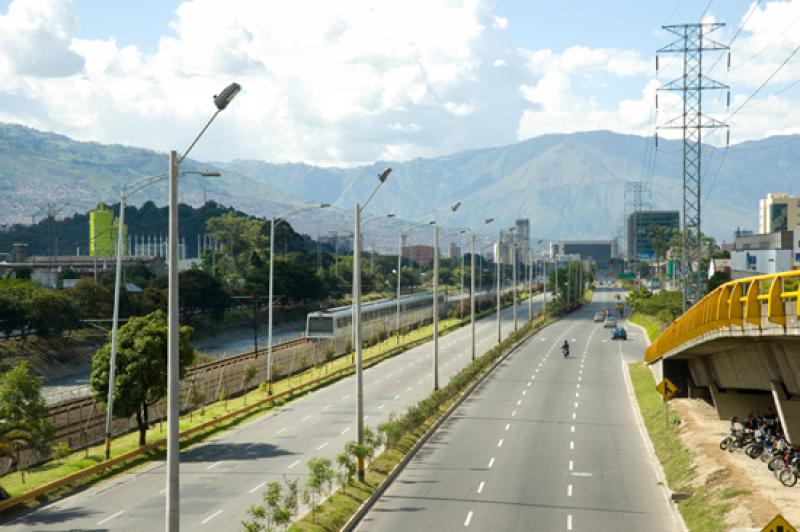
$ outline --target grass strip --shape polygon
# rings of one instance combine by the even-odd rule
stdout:
[[[678,418],[676,412],[668,407],[668,424],[665,424],[664,406],[662,398],[655,388],[656,384],[652,373],[645,363],[631,363],[628,367],[638,405],[657,456],[664,470],[669,487],[674,492],[687,493],[692,494],[688,499],[678,504],[678,508],[689,530],[707,532],[728,530],[725,517],[733,508],[731,491],[720,487],[711,480],[705,484],[698,486],[696,469],[692,466],[692,454],[681,442],[675,422]]]
[[[261,415],[291,400],[352,374],[354,370],[350,353],[272,383],[275,396],[284,395],[280,399],[265,402],[266,394],[257,388],[237,397],[211,403],[202,408],[181,416],[179,422],[180,432],[195,428],[225,416],[229,417],[181,439],[181,449],[191,446]],[[69,454],[58,460],[51,460],[23,471],[15,471],[3,476],[3,487],[12,498],[32,493],[57,480],[90,468],[104,461],[105,448],[102,443]],[[145,465],[153,460],[163,459],[164,449],[159,447],[141,454],[70,483],[68,487],[63,487],[37,495],[36,497],[20,503],[18,510],[32,508],[92,485],[100,481]],[[365,349],[363,353],[364,367],[368,367],[429,341],[433,330],[432,325],[426,325],[401,336],[399,346],[396,337],[391,337]],[[138,432],[134,431],[112,438],[111,459],[139,449]],[[440,334],[448,334],[469,323],[469,319],[448,318],[439,321]],[[166,431],[163,422],[152,423],[147,435],[148,444],[166,438]],[[243,412],[230,416],[231,411],[238,408]],[[487,310],[482,315],[494,312]],[[315,383],[314,387],[309,387],[309,383]]]
[[[534,333],[553,322],[556,318],[537,318],[527,323],[496,346],[477,358],[451,378],[447,385],[411,407],[400,417],[389,422],[394,426],[394,436],[384,452],[368,465],[364,482],[355,481],[351,484],[339,488],[324,502],[317,509],[313,516],[311,512],[290,527],[290,532],[339,531],[361,507],[387,480],[391,472],[399,465],[414,446],[472,384],[490,370],[494,363]]]
[[[645,314],[635,310],[628,319],[632,323],[637,324],[645,329],[651,342],[654,341],[668,325],[653,315]]]

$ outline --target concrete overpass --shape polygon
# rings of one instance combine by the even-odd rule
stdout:
[[[713,402],[721,419],[774,412],[778,414],[787,437],[794,445],[800,445],[800,322],[798,302],[800,281],[800,271],[795,271],[740,279],[726,283],[710,293],[681,316],[653,342],[646,352],[645,361],[652,364],[660,364],[663,374],[680,387],[682,395],[705,396]]]

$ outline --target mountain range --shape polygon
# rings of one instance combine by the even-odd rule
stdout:
[[[396,213],[397,220],[377,220],[365,230],[365,242],[381,249],[395,249],[399,228],[410,221],[433,219],[443,222],[448,216],[450,203],[461,201],[463,206],[447,220],[450,227],[478,228],[486,216],[496,218],[491,231],[512,225],[516,217],[529,217],[533,239],[597,239],[614,237],[626,207],[626,183],[642,181],[652,192],[643,199],[654,209],[682,209],[682,141],[660,139],[657,151],[652,138],[594,130],[580,133],[545,135],[509,145],[472,150],[440,157],[397,162],[389,160],[352,168],[324,168],[301,163],[277,164],[254,160],[222,162],[185,161],[182,169],[221,170],[222,179],[186,177],[182,180],[181,201],[199,206],[205,197],[258,216],[271,216],[306,203],[329,202],[331,209],[315,209],[291,221],[298,230],[312,235],[351,230],[354,203],[364,201],[376,184],[378,174],[388,165],[394,170],[368,208],[366,216]],[[75,141],[63,136],[16,125],[0,124],[0,219],[6,223],[28,221],[51,203],[63,214],[91,209],[100,201],[117,202],[121,184],[165,170],[166,154],[138,148]],[[703,231],[721,240],[730,240],[736,227],[757,229],[758,200],[770,192],[798,193],[797,179],[800,166],[800,134],[746,142],[725,148],[703,145]],[[129,201],[139,204],[149,199],[163,205],[166,199],[166,185],[145,189]]]

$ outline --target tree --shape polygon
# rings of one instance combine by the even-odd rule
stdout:
[[[58,335],[77,328],[80,324],[77,308],[73,301],[64,292],[57,292],[47,289],[38,289],[33,292],[30,305],[30,323],[32,328],[36,330],[37,334],[44,337]]]
[[[181,273],[179,277],[179,295],[181,308],[184,314],[190,316],[200,313],[208,313],[217,318],[221,318],[226,310],[230,305],[230,297],[217,279],[210,274],[199,269],[193,268]]]
[[[706,282],[706,292],[708,293],[712,291],[723,284],[731,280],[731,276],[729,271],[716,271]]]
[[[112,314],[113,306],[113,292],[107,287],[94,282],[92,278],[83,278],[78,281],[75,286],[70,292],[71,297],[75,304],[79,315],[82,319],[102,317],[107,317]]]
[[[135,415],[139,432],[139,446],[145,445],[148,422],[148,408],[166,395],[167,385],[167,361],[168,331],[166,314],[159,310],[142,317],[134,317],[119,329],[114,396],[114,415],[123,418]],[[110,356],[110,337],[109,342],[93,355],[90,383],[97,401],[106,404],[108,391]],[[194,358],[194,351],[189,341],[192,329],[185,326],[179,330],[179,372],[182,377]]]
[[[660,265],[665,257],[671,241],[675,235],[676,229],[660,225],[652,225],[649,229],[649,236],[657,266]]]
[[[14,334],[19,332],[23,339],[30,326],[30,295],[32,291],[32,285],[26,281],[10,280],[0,282],[0,326],[7,339]]]
[[[253,365],[247,364],[243,370],[242,381],[243,395],[244,405],[246,405],[247,397],[247,388],[250,382],[254,378],[257,373],[257,369]]]
[[[222,254],[217,258],[217,269],[227,278],[244,278],[254,253],[265,249],[267,240],[265,231],[266,225],[264,221],[232,213],[227,213],[208,220],[206,224],[208,232],[213,239],[221,245]]]
[[[334,476],[331,461],[326,458],[320,458],[314,457],[309,460],[307,464],[309,475],[302,494],[303,502],[311,505],[312,513],[312,523],[315,523],[315,512],[317,507],[317,503],[323,495],[327,495],[330,491]]]
[[[53,430],[51,425],[47,420],[49,410],[41,394],[41,379],[31,373],[29,361],[25,360],[16,364],[0,376],[0,454],[7,456],[13,452],[12,467],[16,465],[19,449],[28,448],[40,455],[46,454],[48,450],[47,443],[52,436]]]
[[[352,483],[353,478],[356,473],[356,463],[355,458],[347,449],[336,456],[336,461],[338,468],[337,479],[342,486],[344,493],[346,493],[346,487]]]
[[[292,521],[298,510],[297,499],[298,479],[290,480],[284,477],[284,482],[286,486],[286,494],[283,493],[281,483],[274,481],[269,483],[263,495],[266,506],[251,505],[247,512],[251,519],[242,523],[245,532],[252,532],[271,531],[277,529],[284,530]]]

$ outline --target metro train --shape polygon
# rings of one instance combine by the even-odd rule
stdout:
[[[352,306],[344,306],[312,312],[307,315],[306,338],[324,338],[334,336],[343,329],[350,328],[352,321]],[[382,299],[366,303],[362,303],[361,307],[362,325],[372,320],[389,316],[395,316],[397,308],[397,299]],[[425,292],[416,294],[401,296],[400,301],[400,309],[401,313],[420,310],[431,307],[433,302],[433,292]],[[446,294],[442,293],[438,295],[440,308],[444,308]]]

